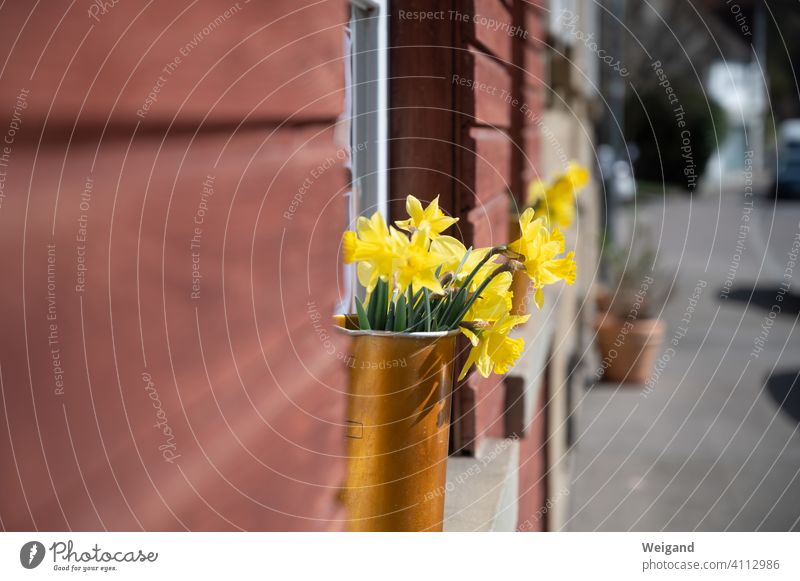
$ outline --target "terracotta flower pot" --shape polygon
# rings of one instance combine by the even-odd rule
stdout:
[[[347,361],[349,380],[347,399],[347,476],[343,499],[347,509],[348,529],[352,531],[441,531],[443,523],[453,372],[457,331],[432,333],[394,333],[343,329],[352,339],[350,357]]]
[[[640,319],[632,321],[626,318],[620,318],[610,312],[598,314],[595,326],[597,333],[597,339],[602,358],[603,378],[607,381],[621,382],[629,384],[645,384],[650,377],[655,361],[661,350],[667,325],[659,319]]]
[[[608,287],[601,283],[595,283],[594,288],[595,303],[598,312],[604,313],[609,311],[612,301],[612,297]]]

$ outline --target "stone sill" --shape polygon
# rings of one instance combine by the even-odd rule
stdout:
[[[444,528],[445,532],[498,531],[515,531],[517,524],[517,471],[519,463],[519,443],[515,439],[503,438],[486,438],[481,447],[481,454],[475,457],[451,457],[448,461],[445,495],[445,513]]]
[[[517,527],[518,497],[519,441],[515,438],[484,438],[475,457],[453,456],[448,459],[444,527],[446,532],[497,531],[515,531]],[[517,365],[508,375],[506,396],[508,413],[505,424],[509,433],[525,438],[526,427],[532,422],[540,392],[544,371],[551,345],[556,314],[554,296],[546,296],[546,307],[540,311],[534,309],[528,322],[512,332],[512,336],[524,338],[526,342],[525,350]],[[517,386],[510,390],[509,385]]]

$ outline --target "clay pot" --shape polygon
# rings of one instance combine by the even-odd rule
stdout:
[[[608,287],[601,283],[596,283],[594,286],[594,294],[597,311],[603,313],[608,312],[611,306],[612,297]]]
[[[628,384],[645,384],[649,380],[656,359],[661,351],[666,330],[666,325],[661,319],[647,319],[629,320],[607,312],[598,314],[595,324],[598,345],[602,356],[603,379],[607,381],[620,382]]]

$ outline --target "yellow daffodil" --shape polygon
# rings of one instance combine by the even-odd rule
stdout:
[[[512,281],[512,276],[511,272],[501,272],[490,281],[470,308],[464,318],[467,321],[495,321],[508,314],[512,306],[512,293],[509,289]]]
[[[497,269],[498,265],[494,260],[489,260],[477,271],[470,283],[468,290],[474,293],[493,272]],[[473,259],[472,257],[468,258],[460,276],[460,279],[465,279],[469,274],[486,255],[491,249],[477,249],[477,256]]]
[[[540,180],[536,180],[529,185],[527,203],[535,209],[535,217],[547,217],[550,224],[559,226],[563,228],[568,228],[574,220],[575,214],[575,198],[577,191],[588,183],[589,177],[588,170],[571,161],[565,173],[556,177],[550,186]]]
[[[526,198],[527,206],[532,207],[534,206],[546,197],[547,191],[547,185],[542,179],[536,179],[528,184],[527,199]]]
[[[445,216],[438,206],[438,198],[424,208],[416,197],[407,198],[408,220],[397,222],[397,227],[387,225],[379,213],[357,219],[355,231],[344,233],[342,241],[345,263],[357,263],[358,279],[368,290],[366,301],[354,300],[359,329],[365,330],[405,332],[424,330],[439,332],[460,328],[473,345],[460,375],[462,380],[474,364],[482,376],[506,373],[522,354],[524,339],[507,336],[514,326],[526,321],[528,316],[512,316],[512,273],[524,269],[533,282],[536,304],[542,308],[542,287],[560,280],[574,283],[576,270],[572,252],[565,254],[564,236],[557,230],[550,231],[550,217],[537,215],[536,210],[528,208],[520,218],[520,239],[509,245],[468,250],[458,239],[442,234],[457,220]],[[572,167],[551,187],[539,186],[547,194],[542,199],[569,195],[588,178],[578,166]]]
[[[566,178],[561,177],[549,187],[545,189],[544,194],[535,204],[535,217],[546,217],[550,224],[557,225],[563,228],[568,228],[574,220],[575,214],[575,203],[573,189],[569,182]]]
[[[534,211],[528,207],[520,218],[520,230],[522,234],[521,238],[509,245],[509,249],[524,256],[522,261],[535,289],[534,299],[537,306],[542,309],[543,303],[543,287],[563,279],[569,284],[573,284],[576,277],[576,265],[573,258],[573,252],[569,252],[565,257],[557,257],[565,251],[565,244],[563,234],[556,229],[551,232],[544,217],[534,218]]]
[[[431,251],[443,256],[442,268],[442,272],[453,272],[458,267],[467,251],[466,247],[458,239],[446,235],[442,235],[430,241],[430,247]]]
[[[410,219],[395,222],[397,227],[410,232],[412,228],[427,231],[428,235],[430,239],[436,239],[445,230],[458,221],[458,219],[446,216],[439,208],[438,202],[439,198],[438,195],[424,210],[421,203],[414,195],[408,195],[406,202],[406,209]]]
[[[465,260],[466,248],[460,241],[450,236],[443,235],[431,240],[430,250],[443,256],[442,273],[453,272],[461,266],[456,276],[456,280],[461,281],[465,279],[480,262],[484,259],[491,248],[480,248],[471,250]],[[486,272],[479,271],[473,279],[470,290],[474,290],[497,265],[490,260],[481,270]]]
[[[487,377],[493,372],[500,374],[506,373],[521,355],[524,345],[524,340],[520,338],[510,339],[507,335],[513,327],[526,321],[530,315],[520,316],[513,316],[507,313],[487,327],[474,331],[462,327],[462,332],[468,337],[473,346],[464,367],[459,376],[459,380],[463,379],[474,363],[482,377]]]
[[[409,240],[408,236],[392,228],[391,233],[397,256],[394,262],[394,270],[396,278],[396,286],[402,293],[410,284],[414,293],[421,288],[427,288],[435,293],[442,293],[443,291],[440,281],[436,278],[436,271],[444,260],[444,256],[428,249],[428,241],[424,231],[416,231]]]
[[[380,278],[391,280],[393,272],[393,263],[396,257],[395,246],[387,226],[380,213],[376,212],[371,218],[359,217],[357,221],[356,232],[348,231],[344,233],[342,242],[344,259],[345,263],[359,262],[357,270],[359,280],[370,292]]]
[[[566,178],[571,182],[572,186],[576,192],[588,184],[589,178],[589,171],[585,168],[573,161],[569,163],[565,175]]]

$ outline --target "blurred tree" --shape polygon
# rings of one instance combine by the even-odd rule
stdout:
[[[673,87],[679,100],[678,104],[671,105],[662,87],[651,88],[637,98],[636,94],[629,93],[626,103],[626,140],[630,143],[635,143],[639,149],[639,156],[634,166],[637,179],[665,182],[686,188],[692,182],[685,172],[689,168],[693,168],[694,174],[699,177],[708,159],[725,137],[724,111],[706,96],[699,86],[688,84]],[[685,126],[679,126],[676,110],[677,105],[683,108]],[[688,150],[685,141],[687,136],[689,140]]]
[[[767,71],[772,110],[778,122],[785,119],[800,117],[800,89],[797,84],[800,73],[800,14],[797,1],[776,0],[766,3],[767,16]]]

